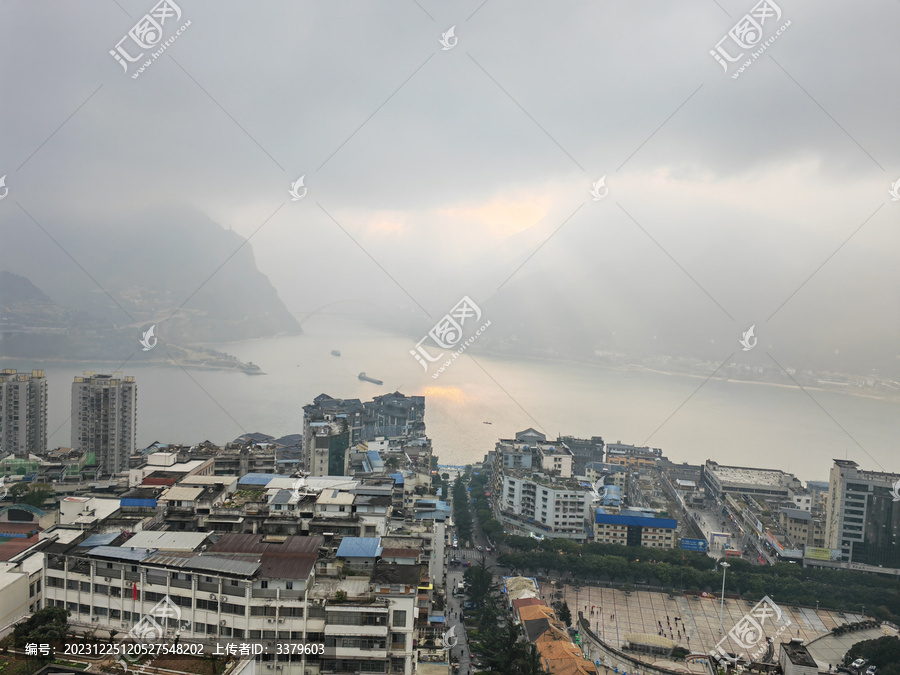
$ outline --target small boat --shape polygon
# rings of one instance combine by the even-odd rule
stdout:
[[[483,424],[490,425],[493,423],[489,421],[484,421]]]
[[[339,357],[341,356],[341,354],[340,350],[331,350],[331,354],[334,356]]]
[[[378,385],[383,385],[383,381],[378,379],[367,376],[365,372],[361,372],[358,376],[358,380],[369,382]]]

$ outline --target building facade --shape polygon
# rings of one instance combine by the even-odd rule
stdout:
[[[30,374],[20,373],[14,369],[4,369],[0,374],[0,447],[3,451],[13,453],[18,459],[28,459],[29,455],[42,454],[47,450],[47,408],[48,386],[43,370],[32,370]]]
[[[841,550],[842,560],[877,567],[896,569],[900,567],[900,501],[895,501],[894,494],[900,490],[900,474],[860,470],[856,461],[836,459],[830,473],[829,490],[826,507],[826,547]]]
[[[279,655],[271,652],[260,657],[256,672],[279,671],[291,675],[350,672],[413,674],[416,667],[414,646],[416,585],[380,581],[378,569],[370,576],[358,576],[339,593],[328,586],[316,586],[316,564],[323,537],[268,537],[251,534],[229,534],[210,544],[205,533],[154,533],[146,547],[129,546],[114,534],[93,536],[73,546],[56,547],[47,553],[44,569],[44,606],[68,609],[74,627],[127,631],[139,623],[153,619],[169,639],[178,634],[184,640],[215,640],[223,638],[246,642],[279,643],[304,642],[324,645],[323,653]],[[161,602],[168,618],[155,618]]]
[[[590,535],[588,528],[591,510],[592,494],[576,481],[568,480],[553,480],[533,474],[504,475],[501,497],[497,499],[500,519],[509,531],[551,537],[565,537],[581,542],[588,540]]]
[[[656,548],[675,548],[676,519],[657,518],[646,512],[629,509],[624,509],[618,514],[608,514],[598,507],[595,517],[594,538],[595,543],[609,543],[630,546],[642,546]]]
[[[100,375],[85,373],[84,377],[76,377],[72,386],[71,413],[71,447],[93,453],[98,471],[110,475],[129,469],[129,458],[136,448],[137,404],[137,389],[134,377],[128,376],[121,378],[114,375]]]

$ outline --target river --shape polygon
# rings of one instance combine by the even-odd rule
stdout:
[[[499,438],[511,438],[515,432],[532,426],[552,438],[563,434],[660,447],[672,461],[700,463],[710,458],[724,464],[778,468],[794,472],[802,480],[826,480],[833,458],[853,458],[864,468],[900,471],[895,445],[900,434],[900,403],[836,392],[810,391],[819,405],[799,388],[712,380],[701,387],[701,378],[583,364],[484,355],[462,356],[435,380],[426,374],[410,354],[411,340],[358,325],[317,319],[306,324],[304,335],[210,346],[259,365],[266,374],[260,376],[152,365],[124,369],[138,382],[138,446],[145,447],[154,441],[193,444],[207,439],[222,444],[246,432],[258,431],[277,436],[302,432],[302,407],[322,392],[339,398],[366,398],[393,391],[426,396],[426,426],[442,464],[461,464],[480,460]],[[10,365],[21,370],[43,366],[49,380],[49,446],[68,446],[71,381],[85,369],[109,373],[109,366],[22,363]],[[383,387],[358,380],[360,370],[385,382]],[[340,358],[330,355],[332,349],[341,350]]]

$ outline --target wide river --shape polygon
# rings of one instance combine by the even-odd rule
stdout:
[[[194,444],[207,439],[220,444],[255,430],[277,436],[302,432],[302,407],[322,392],[337,398],[366,398],[393,391],[426,396],[426,426],[442,464],[462,464],[480,460],[499,438],[507,438],[531,426],[554,438],[560,434],[660,447],[672,461],[700,463],[710,458],[724,464],[777,468],[794,471],[801,480],[826,480],[832,458],[851,458],[865,468],[900,472],[900,402],[812,390],[815,401],[797,387],[710,380],[691,396],[704,379],[573,363],[477,355],[474,359],[463,355],[435,380],[428,375],[408,352],[414,345],[406,338],[355,325],[309,321],[304,335],[211,346],[261,366],[265,376],[198,370],[183,371],[175,366],[126,367],[125,374],[135,375],[138,385],[138,445],[143,448],[153,442]],[[44,366],[49,382],[49,446],[70,445],[69,416],[72,378],[87,369],[109,373],[110,366],[16,363],[20,370]],[[358,380],[360,370],[384,381],[383,387]],[[332,349],[341,350],[340,358],[330,355]]]

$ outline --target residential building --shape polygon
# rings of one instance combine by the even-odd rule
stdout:
[[[895,499],[894,495],[900,485],[900,474],[860,470],[856,461],[835,459],[830,473],[829,490],[826,509],[826,547],[841,550],[843,561],[876,568],[900,569],[900,502]]]
[[[658,448],[640,447],[622,443],[620,441],[606,445],[606,463],[617,464],[630,468],[650,467],[654,466],[659,459],[665,459],[662,454],[662,450]]]
[[[511,470],[503,475],[502,491],[495,503],[500,520],[511,533],[531,534],[552,537],[565,537],[581,542],[588,540],[590,535],[588,527],[591,511],[592,493],[580,482],[573,479],[564,479],[536,473]]]
[[[350,441],[351,437],[346,418],[339,416],[335,418],[327,418],[321,421],[304,421],[304,442],[303,446],[305,465],[309,474],[313,476],[348,476],[350,465]]]
[[[307,457],[306,443],[306,428],[309,422],[341,419],[346,423],[346,429],[349,435],[349,444],[355,447],[361,442],[374,440],[378,437],[399,437],[414,439],[424,435],[425,398],[421,396],[406,396],[399,392],[374,397],[372,401],[363,403],[358,399],[336,399],[324,393],[316,397],[312,403],[303,407],[304,415],[304,458]]]
[[[573,475],[573,459],[572,451],[567,447],[558,445],[550,446],[540,445],[537,449],[539,463],[542,471],[565,478],[571,478]]]
[[[808,649],[800,639],[793,639],[788,643],[781,643],[779,653],[779,664],[784,675],[817,675],[821,672],[815,660],[810,653]]]
[[[589,439],[582,439],[571,436],[563,436],[559,435],[556,444],[564,446],[572,452],[573,460],[572,472],[576,475],[584,475],[587,463],[603,462],[604,458],[605,446],[602,437],[597,436],[593,436]]]
[[[20,373],[14,369],[3,369],[0,373],[0,447],[4,451],[12,454],[17,458],[27,460],[29,456],[43,454],[47,448],[47,414],[48,386],[43,370],[32,370],[30,374]]]
[[[623,492],[625,491],[627,482],[627,469],[620,465],[597,462],[590,462],[585,465],[584,473],[578,475],[584,475],[591,484],[595,484],[602,479],[605,486],[616,486]]]
[[[610,543],[631,546],[641,546],[659,548],[675,548],[676,519],[656,518],[653,513],[639,509],[623,509],[617,514],[608,514],[601,508],[597,508],[595,517],[594,538],[595,543]]]
[[[817,512],[823,512],[829,489],[829,481],[807,481],[806,486],[810,493],[811,497],[811,510]]]
[[[803,509],[781,508],[779,514],[779,524],[795,547],[801,549],[805,546],[818,547],[824,547],[825,525],[821,518],[813,516],[810,512]]]
[[[412,675],[415,671],[416,598],[421,577],[420,565],[383,565],[378,561],[371,572],[317,585],[317,558],[326,541],[318,536],[269,536],[254,534],[225,534],[212,544],[207,533],[144,532],[131,537],[116,533],[92,535],[69,544],[55,543],[47,547],[43,572],[44,604],[70,610],[70,624],[77,629],[100,629],[121,631],[149,618],[160,603],[176,609],[177,616],[157,620],[161,631],[170,638],[178,629],[183,639],[231,639],[252,642],[304,642],[325,644],[325,654],[260,655],[257,672],[280,670],[287,675],[361,671]]]
[[[135,449],[137,417],[137,389],[134,377],[85,373],[83,377],[76,377],[72,386],[71,415],[71,447],[93,453],[95,462],[100,472],[109,475],[129,469],[129,458]]]

